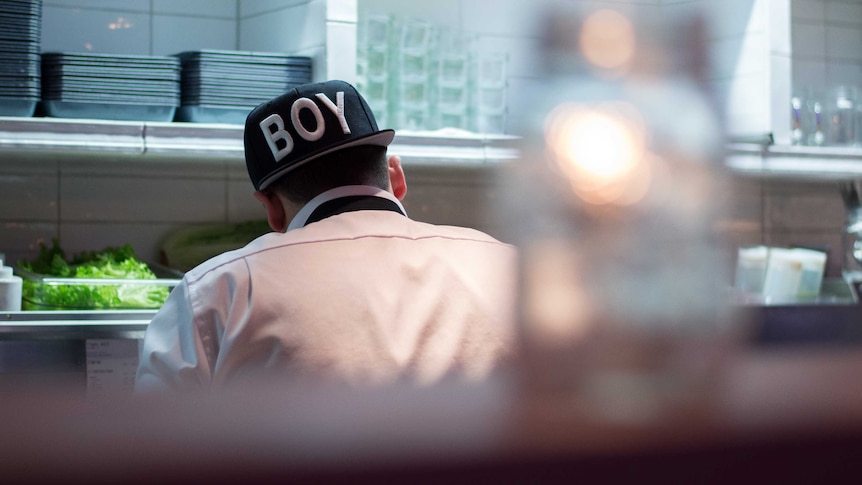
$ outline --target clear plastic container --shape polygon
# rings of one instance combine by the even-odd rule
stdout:
[[[796,299],[802,276],[803,265],[792,249],[780,248],[770,248],[766,270],[766,275],[763,287],[763,297],[766,302],[777,301],[787,301]]]
[[[802,272],[797,290],[797,297],[805,299],[816,298],[820,296],[821,289],[823,282],[827,257],[826,253],[820,251],[798,248],[793,250],[802,267]]]
[[[761,294],[763,290],[766,273],[769,250],[766,246],[755,246],[757,247],[739,248],[738,252],[734,286],[736,290],[744,294],[757,295]]]
[[[34,273],[17,267],[15,271],[23,279],[22,297],[22,310],[85,310],[108,309],[157,309],[163,304],[171,289],[177,285],[182,277],[182,272],[154,264],[147,264],[158,278],[152,279],[72,278],[56,277]]]
[[[717,111],[695,66],[683,62],[705,59],[705,45],[692,24],[641,24],[621,13],[605,9],[592,12],[556,12],[548,17],[541,83],[519,95],[530,101],[529,110],[515,121],[523,135],[521,157],[503,169],[499,214],[510,233],[503,236],[521,248],[518,311],[524,358],[524,393],[567,408],[578,405],[598,419],[633,422],[668,419],[675,423],[705,410],[715,399],[724,360],[733,348],[743,322],[736,319],[727,297],[732,280],[733,259],[714,228],[725,216],[729,183],[723,163],[723,132]],[[593,35],[599,48],[612,38],[625,47],[630,42],[631,58],[600,49],[596,54],[619,64],[593,63],[582,37]]]

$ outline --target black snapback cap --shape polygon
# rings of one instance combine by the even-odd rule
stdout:
[[[275,180],[298,166],[339,149],[362,145],[388,146],[392,142],[395,132],[390,129],[380,130],[370,108],[365,100],[351,84],[337,79],[324,82],[305,84],[294,88],[286,93],[259,105],[247,115],[244,132],[245,159],[250,178],[256,190],[263,190]]]

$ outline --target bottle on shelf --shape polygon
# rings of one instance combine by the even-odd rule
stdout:
[[[19,276],[13,274],[13,267],[5,266],[2,253],[0,253],[0,311],[21,311],[23,279]]]

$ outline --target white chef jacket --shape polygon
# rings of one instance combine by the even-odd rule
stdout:
[[[427,384],[446,377],[482,378],[513,353],[513,320],[516,256],[514,248],[478,231],[460,227],[433,225],[409,219],[395,196],[372,186],[341,187],[317,196],[298,213],[285,232],[264,234],[244,247],[215,257],[188,271],[147,327],[136,379],[136,390],[179,389],[207,389],[262,376],[299,378],[307,381],[330,380],[359,385],[386,383],[404,379]],[[372,196],[375,201],[391,205],[394,210],[350,210],[307,223],[315,210],[348,196]]]

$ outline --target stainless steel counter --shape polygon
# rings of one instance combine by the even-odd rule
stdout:
[[[132,391],[142,338],[155,310],[116,311],[100,310],[96,311],[34,311],[0,312],[0,388],[13,392],[42,392],[61,389],[68,394],[98,397],[115,394],[127,394]]]
[[[156,310],[99,310],[97,311],[36,311],[0,312],[0,340],[41,340],[50,339],[77,340],[100,339],[142,339],[149,322],[155,314]]]
[[[120,158],[146,159],[152,161],[194,161],[202,163],[243,163],[243,126],[226,124],[150,122],[0,117],[0,153],[10,160],[32,159],[71,160],[75,159],[115,161]],[[450,130],[430,132],[412,132],[400,130],[390,148],[392,153],[400,155],[406,165],[482,166],[511,160],[518,156],[518,137],[504,135],[480,134]]]
[[[34,159],[71,160],[78,159],[115,161],[119,158],[146,159],[152,161],[194,161],[204,163],[243,163],[242,126],[225,124],[120,121],[0,117],[0,154],[7,155],[9,160]],[[726,162],[730,170],[741,175],[809,180],[851,180],[862,178],[862,147],[815,147],[774,145],[770,135],[747,141],[732,141],[727,145]],[[519,157],[519,137],[507,135],[476,134],[452,130],[429,132],[398,131],[390,152],[401,156],[407,166],[458,166],[479,167],[508,161]]]

